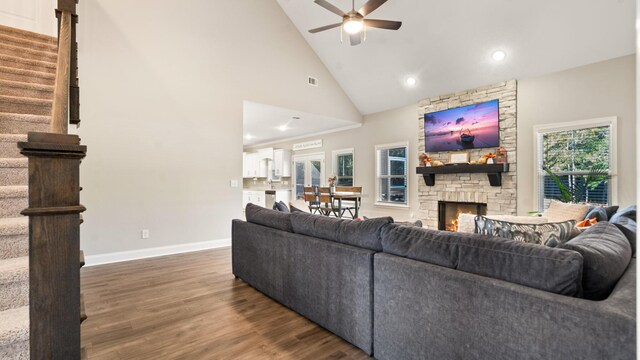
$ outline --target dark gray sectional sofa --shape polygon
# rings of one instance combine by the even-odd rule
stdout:
[[[248,221],[234,220],[232,227],[233,272],[236,277],[379,359],[631,359],[636,357],[636,260],[632,253],[635,248],[635,212],[631,232],[622,232],[614,225],[604,221],[560,248],[551,248],[481,235],[442,232],[393,224],[391,217],[361,221],[342,220],[303,213],[283,213],[248,204],[246,211]],[[595,301],[583,297],[601,297],[605,300]],[[629,243],[628,235],[633,235],[633,250]],[[602,256],[614,257],[615,264],[608,266],[611,260]]]

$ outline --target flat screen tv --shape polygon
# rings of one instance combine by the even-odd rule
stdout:
[[[445,110],[424,114],[425,152],[455,151],[478,148],[499,147],[499,104],[497,99],[491,101]]]

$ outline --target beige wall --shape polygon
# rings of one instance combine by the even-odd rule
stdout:
[[[538,209],[533,197],[534,176],[533,129],[535,125],[556,123],[614,116],[618,117],[617,145],[618,157],[618,203],[622,206],[634,204],[636,197],[636,163],[632,157],[636,152],[636,89],[635,56],[632,55],[529,79],[518,80],[518,137],[517,141],[518,183],[518,214],[524,214],[528,211]]]
[[[535,125],[611,116],[618,116],[618,197],[621,207],[635,203],[636,195],[635,185],[636,164],[628,155],[636,153],[635,56],[628,56],[534,78],[518,80],[517,110],[518,114],[517,143],[517,212],[522,215],[535,208],[533,197],[533,129]],[[364,187],[365,196],[362,213],[367,216],[377,216],[390,215],[402,220],[419,217],[417,183],[423,179],[413,173],[417,163],[416,155],[410,158],[409,195],[410,209],[396,209],[381,207],[373,205],[375,166],[374,145],[400,141],[410,141],[410,154],[417,155],[418,105],[413,105],[365,116],[362,128],[275,144],[274,147],[290,148],[293,143],[319,138],[323,138],[323,148],[298,153],[325,152],[327,170],[332,168],[331,150],[355,147],[356,182]]]
[[[415,174],[417,163],[418,140],[416,133],[418,125],[418,110],[416,104],[409,106],[364,116],[363,126],[355,129],[290,141],[269,145],[269,147],[291,149],[293,144],[310,140],[323,139],[323,147],[301,151],[293,152],[294,156],[303,154],[325,152],[326,177],[331,176],[333,166],[332,151],[347,148],[354,148],[355,162],[355,185],[363,187],[363,202],[361,210],[361,214],[368,217],[384,216],[391,215],[397,220],[419,219],[417,196],[418,181],[424,181]],[[409,142],[408,186],[409,192],[409,208],[400,208],[374,205],[375,199],[375,145],[393,143],[397,142]],[[254,149],[248,147],[249,152]]]
[[[213,0],[157,1],[94,0],[80,2],[78,31],[82,127],[77,131],[88,148],[88,155],[81,168],[82,202],[88,209],[82,229],[82,247],[87,255],[91,255],[230,238],[231,219],[243,216],[240,207],[232,205],[241,203],[243,99],[358,122],[362,117],[275,1],[254,0],[232,1]],[[318,77],[321,87],[311,87],[306,84],[308,75]],[[142,228],[150,229],[150,238],[143,240],[139,236]],[[231,179],[239,180],[240,188],[230,188]]]

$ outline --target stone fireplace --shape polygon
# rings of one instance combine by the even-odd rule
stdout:
[[[462,214],[486,215],[487,205],[482,203],[481,203],[438,201],[438,230],[450,231],[457,232],[458,224],[458,216]]]
[[[516,215],[516,176],[517,172],[516,155],[516,137],[517,115],[516,109],[517,85],[516,80],[512,80],[492,85],[423,100],[419,104],[419,153],[424,152],[424,114],[437,111],[498,99],[499,103],[500,144],[508,151],[509,172],[502,173],[501,186],[491,186],[486,173],[465,173],[437,174],[434,186],[427,186],[421,175],[416,175],[416,179],[419,183],[418,194],[420,209],[420,218],[425,226],[432,229],[440,229],[440,202],[448,202],[486,204],[485,214],[493,214]],[[470,160],[476,160],[489,151],[495,154],[496,148],[469,149]],[[449,162],[449,151],[428,154],[435,160]]]

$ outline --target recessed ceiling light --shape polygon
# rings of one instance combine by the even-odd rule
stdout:
[[[288,129],[287,125],[282,125],[277,128],[281,131],[286,131]]]
[[[406,84],[409,86],[415,86],[417,82],[416,78],[410,77],[406,79]]]
[[[492,57],[495,61],[501,61],[506,57],[506,53],[505,52],[501,50],[496,50],[498,51],[493,52]]]
[[[250,134],[246,134],[245,137],[245,139],[250,140],[254,138],[255,137]]]

